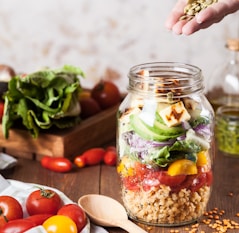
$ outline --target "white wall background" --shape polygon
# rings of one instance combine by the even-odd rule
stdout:
[[[212,72],[224,60],[227,53],[224,47],[227,37],[239,37],[239,12],[226,18],[220,23],[206,30],[202,30],[191,36],[181,36],[175,35],[165,29],[164,24],[166,18],[175,2],[175,0],[75,0],[43,0],[39,1],[29,0],[0,0],[0,63],[9,64],[18,72],[32,72],[42,67],[47,66],[54,68],[67,64],[80,66],[86,74],[86,80],[82,80],[83,86],[91,88],[101,77],[110,78],[120,86],[121,90],[125,91],[128,83],[127,74],[130,67],[137,64],[152,61],[171,61],[186,62],[200,67],[204,74],[206,83]]]

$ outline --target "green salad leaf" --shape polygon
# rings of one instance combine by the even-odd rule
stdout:
[[[39,131],[41,129],[48,129],[54,125],[59,128],[71,127],[79,123],[80,119],[79,115],[80,113],[80,107],[78,99],[78,94],[81,90],[81,86],[79,76],[83,78],[86,77],[80,68],[68,65],[66,65],[59,69],[51,70],[47,68],[24,76],[18,75],[11,79],[8,84],[8,91],[4,94],[5,108],[2,123],[2,128],[5,138],[8,138],[9,134],[9,129],[17,122],[22,124],[31,133],[33,137],[38,137]]]
[[[150,160],[154,161],[154,163],[161,167],[165,167],[169,165],[171,163],[176,160],[185,158],[194,161],[192,162],[196,162],[197,157],[197,153],[201,150],[201,147],[196,144],[196,143],[184,140],[185,141],[177,141],[171,146],[164,146],[163,148],[156,150],[152,151],[149,155]]]

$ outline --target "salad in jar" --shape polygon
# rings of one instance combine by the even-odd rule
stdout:
[[[196,220],[204,213],[210,196],[213,177],[212,172],[213,117],[211,111],[206,108],[203,103],[204,98],[197,95],[191,95],[180,97],[168,91],[166,99],[156,96],[148,98],[137,93],[129,93],[119,108],[118,117],[118,123],[117,142],[119,158],[118,157],[117,171],[121,179],[122,193],[122,200],[130,218],[146,224],[167,226],[174,225],[182,225],[187,224]]]

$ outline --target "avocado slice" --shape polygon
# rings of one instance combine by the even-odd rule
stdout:
[[[152,128],[157,132],[163,135],[173,135],[171,136],[175,135],[179,136],[180,135],[184,132],[184,130],[181,126],[169,127],[159,121],[155,120],[154,125]]]
[[[164,141],[166,141],[177,137],[181,135],[184,131],[181,127],[174,127],[170,128],[165,125],[164,125],[156,120],[153,127],[148,125],[142,121],[138,115],[139,114],[134,114],[130,116],[130,123],[132,127],[133,130],[141,137],[147,140]]]

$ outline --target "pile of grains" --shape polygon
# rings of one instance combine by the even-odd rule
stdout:
[[[192,192],[187,189],[183,189],[176,193],[172,193],[169,186],[161,185],[160,188],[153,188],[149,191],[138,191],[138,192],[127,190],[123,190],[122,195],[123,201],[129,215],[130,216],[134,216],[134,219],[151,224],[171,225],[181,225],[185,223],[189,223],[194,221],[204,214],[210,195],[210,187],[206,186],[202,187],[196,192]]]

